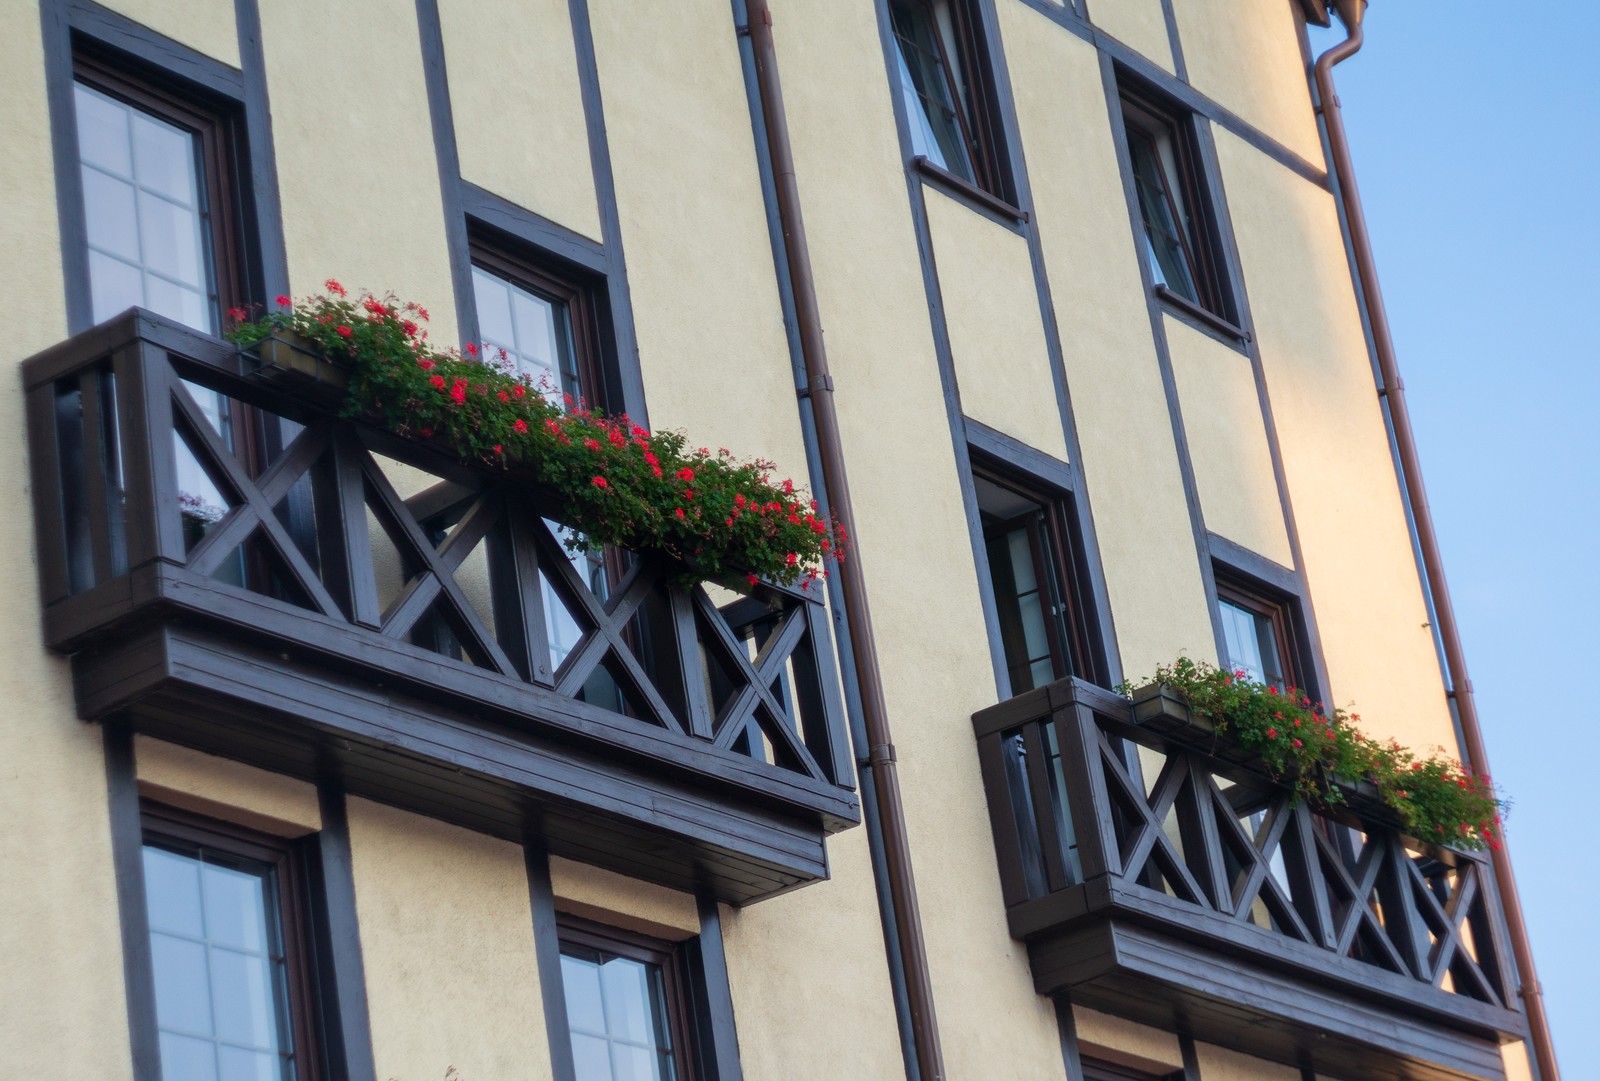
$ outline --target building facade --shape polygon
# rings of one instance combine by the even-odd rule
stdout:
[[[511,1079],[1066,1078],[1532,1078],[1504,881],[1484,857],[1417,844],[1357,807],[1332,820],[1112,692],[1185,655],[1359,709],[1369,730],[1419,748],[1461,746],[1375,365],[1372,329],[1315,100],[1306,25],[1329,15],[1315,0],[372,0],[5,0],[0,282],[13,306],[9,546],[35,556],[11,603],[0,963],[10,976],[0,1058],[16,1076],[71,1078]],[[819,588],[695,586],[645,556],[567,554],[560,510],[501,476],[339,416],[316,385],[269,379],[218,337],[229,311],[321,290],[327,278],[425,304],[436,342],[484,342],[573,395],[697,442],[771,460],[854,526],[848,561]]]

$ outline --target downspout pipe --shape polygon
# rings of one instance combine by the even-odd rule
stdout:
[[[1337,0],[1336,7],[1348,37],[1325,52],[1314,63],[1314,77],[1356,272],[1365,300],[1380,382],[1378,393],[1386,402],[1394,450],[1402,476],[1461,733],[1466,764],[1479,776],[1492,776],[1468,670],[1425,487],[1391,331],[1333,77],[1333,67],[1359,52],[1364,42],[1362,22],[1367,0]],[[1490,853],[1521,985],[1520,990],[1540,1081],[1561,1081],[1509,852],[1502,837],[1502,844]]]
[[[836,564],[835,573],[843,600],[867,741],[867,767],[872,777],[871,792],[881,829],[883,855],[918,1069],[922,1081],[944,1081],[945,1074],[893,743],[862,564],[858,553]],[[787,125],[768,0],[747,0],[748,29],[755,60],[757,87],[771,161],[806,380],[803,392],[811,403],[826,499],[847,536],[857,536],[830,372]]]

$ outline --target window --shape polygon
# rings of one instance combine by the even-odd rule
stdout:
[[[897,47],[898,77],[911,129],[912,153],[1002,199],[1012,198],[1003,175],[990,77],[979,38],[977,14],[969,0],[889,0],[890,20]]]
[[[1217,580],[1218,607],[1223,629],[1227,666],[1236,671],[1244,671],[1250,679],[1281,689],[1291,686],[1305,687],[1298,673],[1296,640],[1289,601],[1246,583],[1219,574]]]
[[[1232,302],[1223,280],[1223,262],[1218,255],[1216,227],[1199,162],[1192,117],[1147,96],[1123,89],[1122,110],[1135,194],[1143,226],[1146,256],[1156,287],[1231,323],[1236,320]]]
[[[147,805],[143,861],[162,1081],[188,1081],[193,1078],[260,1081],[306,1081],[316,1076],[304,925],[299,903],[299,871],[291,848],[281,839]]]
[[[92,319],[97,323],[136,304],[209,333],[219,333],[226,308],[245,306],[232,201],[235,171],[231,121],[188,95],[180,95],[157,83],[134,78],[122,69],[82,54],[74,62],[74,103],[83,194]]]
[[[681,950],[671,944],[564,916],[560,922],[562,979],[577,1081],[694,1081],[685,975]]]
[[[563,395],[604,406],[606,395],[599,362],[596,311],[591,289],[542,265],[478,244],[473,251],[474,296],[480,337],[491,351],[503,350],[513,369],[527,376],[553,400],[560,401]]]
[[[1092,641],[1071,522],[1064,496],[1039,489],[985,464],[973,470],[990,577],[1012,695],[1073,675],[1094,681],[1097,668],[1090,645]]]

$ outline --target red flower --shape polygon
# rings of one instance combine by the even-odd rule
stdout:
[[[786,564],[789,566],[793,566],[797,564],[798,558],[796,553],[791,552],[786,554]]]
[[[794,491],[794,485],[792,479],[785,479],[782,486],[785,493],[791,495]]]
[[[430,382],[433,387],[437,389],[443,389],[446,381],[442,375],[435,375],[431,377]]]
[[[337,333],[342,337],[346,339],[350,338],[352,334],[352,328],[347,325],[340,325],[337,329]]]
[[[675,516],[680,520],[684,520],[686,516],[684,509],[680,507],[675,509]]]
[[[419,367],[425,371],[430,371],[436,366],[433,360],[425,358],[419,358],[418,363]]]
[[[497,394],[497,398],[502,402],[509,402],[509,396],[507,392],[503,391],[499,391]]]
[[[1303,747],[1302,741],[1298,739],[1292,739],[1292,747],[1297,749]]]
[[[592,484],[596,487],[603,489],[607,488],[608,484],[606,480],[603,476],[594,476],[592,479]]]
[[[347,291],[343,285],[335,279],[329,278],[324,282],[325,287],[328,291],[341,297],[348,296]]]
[[[402,321],[402,328],[405,334],[409,337],[414,337],[419,329],[417,324],[407,319]]]
[[[1265,733],[1268,739],[1273,739],[1274,741],[1277,737],[1277,732],[1275,728],[1268,728]]]
[[[676,476],[681,480],[688,482],[692,482],[695,478],[694,470],[686,466],[677,471]]]
[[[469,342],[463,346],[464,353],[470,356],[476,357],[479,351],[478,347],[475,343]]]
[[[520,434],[525,433],[528,429],[526,422],[521,418],[517,418],[512,425],[513,430]]]
[[[229,308],[227,312],[227,317],[233,321],[244,321],[248,313],[244,310],[239,308]]]
[[[512,396],[519,399],[525,396],[525,388],[519,383],[512,388]]]
[[[1275,696],[1279,695],[1278,694],[1277,688],[1269,686],[1267,689],[1269,695]]]
[[[495,454],[503,454],[503,448],[502,444],[497,443],[492,448]]]
[[[758,584],[759,580],[755,574],[747,574],[748,583],[752,588]]]
[[[424,307],[419,306],[415,310],[422,320],[429,321],[430,317],[428,310]]]
[[[286,307],[292,306],[292,299],[286,295],[278,295],[275,299],[275,301],[279,306]]]

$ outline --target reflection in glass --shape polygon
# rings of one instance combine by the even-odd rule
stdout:
[[[1271,618],[1266,615],[1243,607],[1226,600],[1220,600],[1219,605],[1230,669],[1242,671],[1253,681],[1284,689],[1286,683]]]
[[[898,76],[911,129],[912,152],[969,181],[978,181],[969,149],[971,120],[967,91],[959,59],[956,30],[949,0],[893,0],[890,6],[891,23],[896,40]]]
[[[293,1081],[294,1073],[287,1022],[282,1005],[286,992],[283,949],[272,908],[273,874],[267,867],[224,866],[208,859],[146,845],[143,855],[163,1081],[213,1080]]]
[[[539,295],[475,266],[473,270],[474,291],[479,327],[488,356],[497,357],[502,350],[512,371],[526,377],[553,401],[560,402],[564,393],[576,400],[582,396],[571,335],[569,307],[564,301]]]
[[[1195,236],[1178,178],[1181,174],[1171,133],[1166,131],[1154,133],[1129,125],[1127,135],[1133,174],[1153,280],[1194,303],[1201,303],[1194,260]]]
[[[578,1081],[673,1081],[675,1076],[662,970],[658,965],[580,947],[564,946],[561,961],[569,1025]]]
[[[137,304],[207,332],[217,332],[218,320],[205,227],[197,136],[79,82],[74,89],[89,257],[92,316],[97,323]]]

